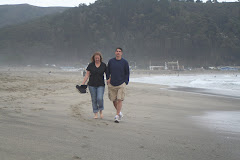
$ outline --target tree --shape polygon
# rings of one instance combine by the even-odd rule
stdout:
[[[224,3],[220,5],[201,4],[202,0],[196,3],[192,3],[168,2],[168,0],[99,0],[88,6],[83,4],[65,11],[64,13],[52,15],[14,26],[5,27],[0,29],[0,61],[1,63],[8,59],[17,62],[22,60],[28,63],[32,60],[37,63],[52,63],[48,61],[65,62],[79,62],[81,59],[87,63],[91,54],[98,50],[104,53],[106,60],[111,57],[112,49],[118,46],[122,46],[126,52],[126,57],[131,61],[148,65],[148,57],[157,61],[171,61],[176,59],[180,59],[188,65],[190,63],[194,66],[202,64],[233,64],[240,65],[240,31],[239,4]]]

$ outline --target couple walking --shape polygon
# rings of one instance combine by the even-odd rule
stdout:
[[[103,114],[104,106],[103,98],[105,87],[104,78],[104,74],[105,72],[107,81],[108,89],[108,94],[109,98],[113,103],[114,106],[116,110],[116,117],[115,115],[114,120],[117,124],[122,119],[123,115],[121,112],[122,106],[122,101],[124,100],[125,94],[125,88],[129,81],[129,65],[127,61],[123,58],[122,57],[123,52],[122,48],[116,48],[115,53],[115,58],[110,59],[108,63],[108,67],[103,61],[102,63],[102,56],[100,52],[95,52],[91,58],[91,62],[88,66],[86,70],[87,70],[87,72],[82,83],[83,86],[89,78],[88,87],[89,85],[89,90],[91,95],[94,118],[98,118],[98,111],[100,114],[100,118],[103,118]]]

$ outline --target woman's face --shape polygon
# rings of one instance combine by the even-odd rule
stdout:
[[[100,61],[100,56],[99,55],[95,55],[94,57],[95,63],[99,63]]]

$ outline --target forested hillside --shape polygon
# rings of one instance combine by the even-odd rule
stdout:
[[[51,14],[57,13],[61,13],[70,7],[39,7],[33,6],[26,4],[21,4],[19,5],[0,5],[0,28],[5,26],[10,25],[16,24],[28,21],[32,19],[40,17]]]
[[[89,60],[91,54],[95,51],[102,51],[105,61],[114,55],[114,48],[121,46],[124,50],[124,57],[131,61],[136,61],[138,66],[145,67],[149,65],[150,60],[152,63],[178,60],[182,65],[199,67],[200,66],[235,65],[240,65],[240,3],[204,3],[182,2],[162,0],[99,0],[88,6],[83,4],[57,15],[44,17],[24,24],[0,29],[0,56],[2,62],[13,63],[25,63],[31,61],[34,63],[55,63],[59,62],[74,63],[84,60]]]

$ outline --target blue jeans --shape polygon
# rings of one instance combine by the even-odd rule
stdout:
[[[89,86],[89,90],[91,95],[92,103],[93,112],[96,113],[100,110],[100,111],[103,110],[104,110],[104,103],[103,98],[105,87],[106,86],[93,87],[95,86]]]

